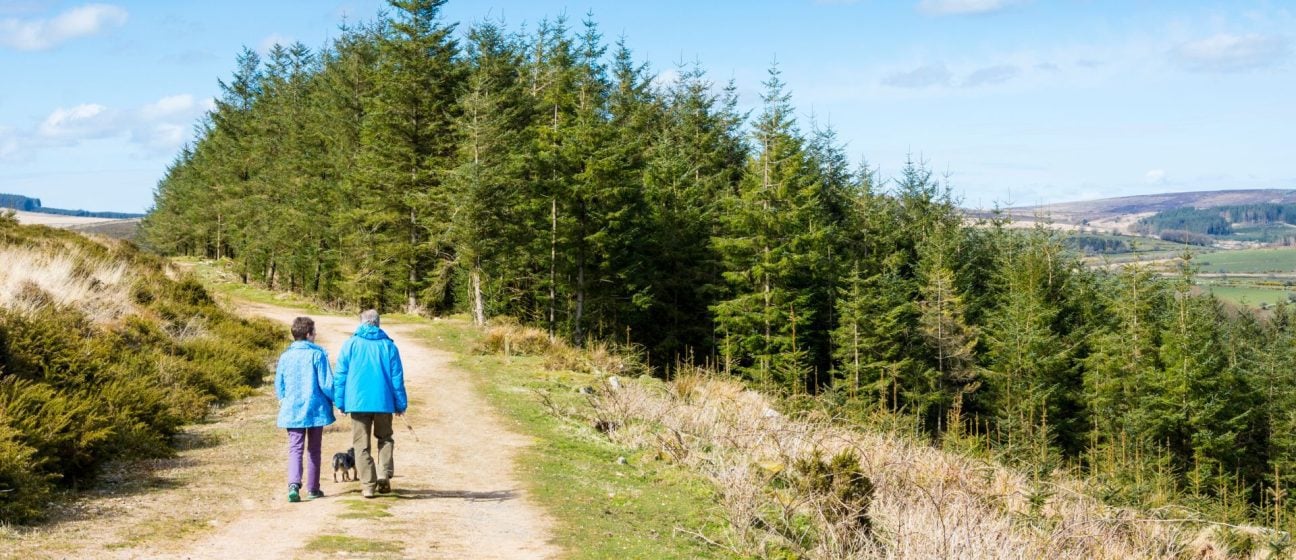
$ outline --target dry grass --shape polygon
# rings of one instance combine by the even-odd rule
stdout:
[[[604,375],[639,375],[647,372],[646,366],[630,353],[606,342],[593,342],[588,348],[582,349],[574,347],[561,338],[551,338],[545,330],[505,321],[490,325],[485,331],[474,351],[483,354],[501,354],[505,356],[543,356],[545,368],[552,370],[566,370]]]
[[[77,308],[95,322],[108,322],[131,312],[129,292],[132,279],[126,262],[110,262],[94,259],[73,248],[58,252],[14,246],[0,248],[0,287],[0,306],[22,313],[32,313],[46,305],[52,304]]]
[[[592,399],[596,418],[612,428],[609,437],[706,475],[717,487],[730,528],[725,535],[697,535],[736,553],[761,557],[928,559],[1053,558],[1123,559],[1128,558],[1268,558],[1271,532],[1182,519],[1161,519],[1127,509],[1110,507],[1090,496],[1082,480],[1037,481],[1006,467],[945,452],[903,436],[850,430],[822,417],[787,417],[775,411],[765,397],[731,380],[691,372],[664,386],[647,380],[603,387]],[[862,506],[867,520],[844,514],[841,492],[802,483],[806,464],[839,454],[858,461],[858,470],[871,484]],[[1254,532],[1247,546],[1227,542]]]

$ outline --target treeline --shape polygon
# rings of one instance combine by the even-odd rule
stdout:
[[[7,208],[22,211],[79,217],[89,217],[109,219],[121,219],[142,218],[143,214],[112,212],[98,212],[82,210],[72,210],[43,207],[40,200],[20,195],[10,194],[0,194],[0,208]]]
[[[1140,219],[1132,228],[1136,232],[1140,233],[1155,234],[1165,231],[1171,230],[1202,235],[1225,236],[1233,233],[1231,224],[1239,220],[1232,220],[1223,208],[1200,209],[1192,208],[1177,208],[1171,210],[1163,211],[1151,216]]]
[[[24,196],[11,194],[0,194],[0,208],[8,208],[23,211],[34,211],[40,207],[41,203],[39,199],[35,199]]]
[[[1134,226],[1137,232],[1154,234],[1167,230],[1176,230],[1211,236],[1226,236],[1235,233],[1231,224],[1283,224],[1296,225],[1296,204],[1284,203],[1259,203],[1255,204],[1222,206],[1203,209],[1183,208],[1165,211],[1142,219]]]
[[[174,453],[173,440],[183,424],[203,419],[212,404],[244,396],[266,376],[269,353],[280,346],[286,335],[268,321],[247,322],[221,309],[195,279],[169,280],[165,261],[123,242],[94,242],[76,233],[20,224],[0,212],[0,260],[7,268],[0,272],[0,524],[23,523],[43,517],[61,489],[87,488],[106,462],[165,457]]]
[[[583,344],[593,338],[634,346],[666,375],[676,363],[702,363],[784,394],[815,394],[859,413],[902,414],[930,434],[982,440],[1046,473],[1052,466],[1077,465],[1111,487],[1112,495],[1143,503],[1187,496],[1240,511],[1285,511],[1296,448],[1296,381],[1284,369],[1296,344],[1296,313],[1282,309],[1266,322],[1235,313],[1192,291],[1191,266],[1174,282],[1133,266],[1114,273],[1086,270],[1057,234],[1041,229],[1018,233],[995,222],[966,226],[948,188],[918,161],[885,182],[865,164],[854,165],[830,128],[800,122],[776,67],[771,70],[754,116],[739,111],[733,83],[717,88],[696,65],[661,86],[622,40],[609,48],[592,20],[574,30],[560,17],[522,34],[488,21],[462,29],[439,19],[439,1],[399,0],[382,21],[346,29],[320,53],[299,44],[271,49],[265,61],[246,49],[195,144],[181,153],[157,188],[156,206],[143,225],[147,242],[162,251],[229,259],[244,278],[347,306],[432,313],[469,312],[477,322],[507,315]]]
[[[1196,233],[1190,231],[1171,229],[1161,231],[1156,235],[1160,240],[1190,245],[1206,247],[1213,246],[1215,239],[1209,235]]]
[[[1133,248],[1125,240],[1113,237],[1109,237],[1078,234],[1065,238],[1066,246],[1088,255],[1097,254],[1115,254],[1132,252]]]

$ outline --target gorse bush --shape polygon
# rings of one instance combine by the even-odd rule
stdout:
[[[171,279],[165,262],[124,243],[103,243],[46,228],[0,226],[0,254],[21,256],[0,269],[0,522],[19,523],[37,520],[59,488],[76,488],[91,481],[105,461],[166,456],[172,452],[171,441],[184,423],[201,419],[213,403],[244,396],[266,376],[270,351],[280,345],[284,335],[269,321],[244,321],[221,309],[201,285],[189,276]]]

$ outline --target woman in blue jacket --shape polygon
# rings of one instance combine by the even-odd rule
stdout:
[[[288,501],[299,502],[302,485],[303,443],[307,452],[306,472],[307,496],[312,499],[324,496],[320,488],[321,442],[323,427],[335,422],[331,397],[332,383],[327,352],[315,343],[315,323],[309,317],[297,317],[290,327],[294,341],[280,357],[276,370],[275,386],[280,405],[277,424],[288,431]]]
[[[343,344],[339,354],[334,382],[334,401],[342,412],[351,415],[353,447],[364,498],[373,498],[374,493],[391,493],[390,480],[394,473],[392,414],[404,414],[408,403],[403,380],[403,368],[399,353],[394,343],[379,326],[379,316],[376,310],[367,310],[360,315],[361,323],[352,337]],[[370,450],[370,434],[378,443],[378,460],[377,471]]]

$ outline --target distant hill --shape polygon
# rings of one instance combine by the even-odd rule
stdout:
[[[41,213],[65,216],[111,219],[133,219],[142,218],[144,214],[115,212],[101,212],[82,210],[73,210],[43,207],[40,199],[27,197],[22,195],[0,193],[0,208],[8,208],[20,211]]]
[[[1253,189],[1249,190],[1225,190],[1153,194],[1010,208],[1006,211],[1018,220],[1033,221],[1036,216],[1059,223],[1076,224],[1099,221],[1110,222],[1125,216],[1137,215],[1141,216],[1181,208],[1204,208],[1272,203],[1277,204],[1296,203],[1296,190],[1282,189]]]

